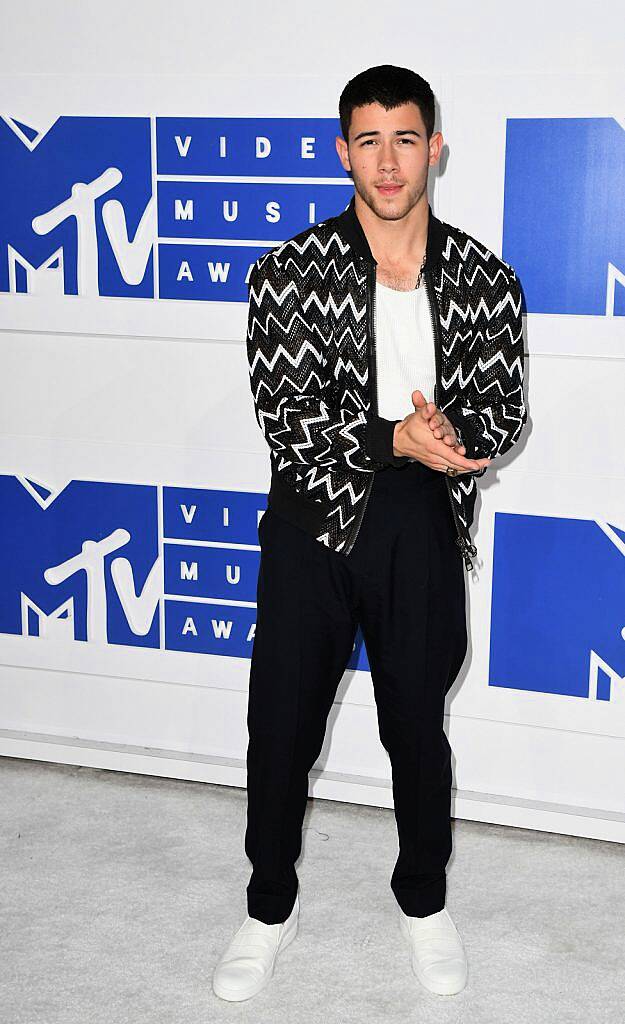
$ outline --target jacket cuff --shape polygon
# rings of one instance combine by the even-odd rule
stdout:
[[[445,414],[452,424],[460,437],[460,443],[465,446],[465,450],[464,457],[470,459],[477,459],[482,457],[478,451],[478,436],[475,426],[470,417],[464,417],[456,410],[450,407],[445,410]],[[487,466],[481,469],[465,475],[481,476],[486,472]]]
[[[471,459],[480,457],[477,453],[477,442],[476,431],[474,425],[471,421],[470,417],[465,418],[456,410],[450,407],[445,410],[445,414],[459,434],[461,435],[461,442],[465,447],[465,457]]]
[[[393,435],[396,424],[402,422],[402,419],[391,420],[375,415],[370,415],[367,421],[366,430],[366,440],[368,453],[373,460],[381,463],[396,466],[401,466],[410,461],[410,456],[394,456],[393,451]]]

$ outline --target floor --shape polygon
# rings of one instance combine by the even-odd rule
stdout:
[[[621,1023],[625,998],[625,852],[622,845],[466,821],[454,820],[454,851],[449,863],[447,906],[464,941],[469,961],[469,981],[461,994],[441,997],[424,991],[411,971],[389,882],[397,848],[393,810],[309,799],[302,854],[297,866],[300,883],[300,926],[297,938],[279,957],[271,984],[254,998],[237,1004],[219,1000],[211,991],[211,969],[246,914],[245,890],[251,870],[243,849],[247,793],[243,789],[0,757],[0,1019],[7,1024],[240,1024],[397,1024],[412,1021],[441,1024]]]

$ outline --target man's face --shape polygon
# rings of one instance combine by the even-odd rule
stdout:
[[[345,170],[351,171],[354,187],[365,203],[383,220],[397,220],[403,217],[414,207],[426,190],[429,167],[437,162],[443,142],[441,132],[435,132],[428,143],[420,110],[415,103],[407,103],[387,111],[378,102],[353,109],[348,146],[340,135],[336,139],[337,151]]]

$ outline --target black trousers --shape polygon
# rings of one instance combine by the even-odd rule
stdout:
[[[348,556],[334,551],[271,510],[266,510],[259,526],[261,553],[257,592],[257,620],[249,680],[247,772],[247,823],[244,848],[253,868],[247,891],[248,914],[267,923],[282,922],[290,915],[299,885],[294,865],[301,852],[302,827],[308,794],[309,772],[321,753],[328,715],[353,648],[357,625],[361,627],[371,671],[380,739],[389,756],[399,851],[389,884],[405,914],[422,917],[444,908],[446,891],[446,865],[452,850],[450,810],[452,775],[450,746],[443,725],[445,696],[461,668],[467,649],[464,570],[444,475],[417,461],[377,471],[356,543]]]

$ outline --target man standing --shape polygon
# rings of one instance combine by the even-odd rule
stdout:
[[[447,862],[451,853],[451,750],[443,726],[445,697],[465,660],[467,645],[464,574],[476,552],[469,533],[479,477],[493,459],[517,443],[527,416],[523,396],[523,343],[520,289],[514,270],[476,239],[433,216],[427,197],[428,169],[439,160],[443,139],[434,129],[434,98],[429,84],[411,70],[386,65],[366,70],[346,85],[339,102],[342,135],[335,140],[340,161],[353,178],[355,194],[345,211],[307,229],[261,256],[250,270],[247,348],[255,413],[270,448],[271,476],[268,505],[259,527],[261,552],[248,710],[248,806],[245,850],[254,868],[247,889],[248,915],[215,968],[214,993],[227,1000],[247,999],[269,983],[277,955],[296,935],[299,907],[297,871],[310,770],[321,752],[328,716],[360,625],[365,641],[375,695],[380,738],[390,757],[399,853],[390,881],[415,974],[428,990],[443,994],[459,992],[466,984],[467,962],[462,941],[445,905]]]

